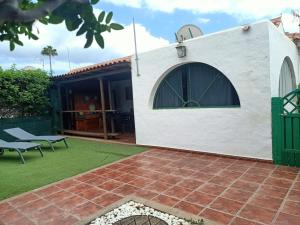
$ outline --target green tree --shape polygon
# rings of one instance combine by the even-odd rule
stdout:
[[[93,11],[93,5],[97,4],[100,0],[0,0],[0,41],[5,41],[9,42],[10,50],[14,50],[16,44],[22,46],[23,42],[20,40],[20,36],[26,36],[30,39],[37,40],[39,36],[33,32],[33,25],[35,21],[39,21],[45,25],[65,23],[66,27],[69,31],[73,31],[77,30],[76,36],[85,35],[86,39],[85,48],[89,48],[95,39],[98,45],[102,48],[104,48],[104,40],[102,34],[104,32],[111,32],[111,30],[119,30],[124,29],[122,25],[116,23],[112,23],[113,12],[107,13],[103,10],[97,18]]]
[[[51,83],[49,77],[46,72],[38,69],[36,70],[17,70],[15,66],[12,66],[10,69],[4,70],[0,68],[0,118],[23,117],[37,116],[48,115],[50,108],[50,101],[48,95],[48,90]]]
[[[53,75],[52,64],[52,56],[57,56],[58,54],[56,49],[55,49],[51,46],[46,46],[48,47],[44,47],[41,52],[42,55],[47,56],[49,57],[50,73],[51,77]]]

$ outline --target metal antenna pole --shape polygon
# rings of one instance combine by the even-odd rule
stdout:
[[[136,64],[137,76],[140,76],[139,70],[139,66],[138,61],[139,61],[137,47],[137,43],[136,34],[135,21],[133,16],[133,26],[134,36],[135,52],[135,58]]]
[[[68,58],[69,70],[71,70],[70,60],[70,56],[69,47],[67,47]]]

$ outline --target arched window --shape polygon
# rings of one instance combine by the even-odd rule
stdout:
[[[279,97],[283,97],[292,91],[296,88],[295,76],[292,62],[289,57],[286,57],[284,60],[282,65],[281,68],[279,82]]]
[[[155,95],[153,108],[156,109],[175,108],[198,107],[235,107],[240,106],[239,98],[235,89],[225,75],[215,68],[209,65],[202,63],[190,63],[178,67],[169,73],[161,82]]]

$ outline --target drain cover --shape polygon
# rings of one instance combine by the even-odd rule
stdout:
[[[131,216],[123,219],[112,224],[115,225],[168,225],[166,222],[158,218],[151,216],[141,216],[137,215],[139,216]]]

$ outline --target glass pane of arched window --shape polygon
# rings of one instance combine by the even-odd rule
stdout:
[[[240,104],[238,96],[235,89],[231,83],[226,77],[226,76],[216,69],[206,64],[200,63],[191,63],[179,67],[169,73],[164,79],[159,86],[154,101],[154,109],[165,108],[196,107],[214,107],[239,106]]]
[[[291,67],[289,64],[288,59],[286,58],[283,63],[281,68],[279,86],[279,96],[282,97],[283,97],[295,89],[293,78],[294,75]]]

